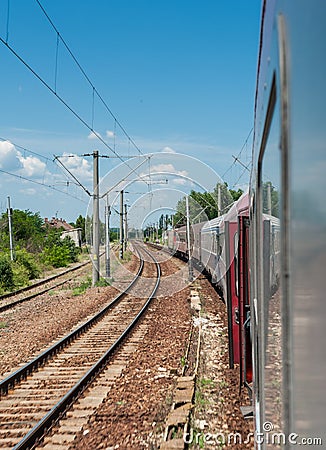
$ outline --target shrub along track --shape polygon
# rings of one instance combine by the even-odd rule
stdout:
[[[57,349],[52,348],[47,354],[42,355],[43,360],[47,360],[51,354],[50,362],[34,361],[33,365],[34,370],[38,365],[45,364],[36,374],[20,383],[20,379],[26,377],[31,371],[32,367],[26,367],[1,382],[0,387],[5,396],[1,399],[0,408],[1,425],[0,442],[1,448],[10,448],[17,443],[16,448],[28,448],[36,437],[41,437],[45,429],[49,427],[80,394],[99,371],[102,370],[113,351],[127,334],[125,330],[127,326],[131,329],[148,305],[158,286],[158,279],[144,281],[138,277],[138,282],[127,290],[129,295],[121,294],[112,307],[112,303],[92,322],[96,323],[87,331],[83,331],[83,335],[77,338],[82,331],[78,330],[76,336],[61,340]],[[60,348],[64,346],[64,341],[70,342],[74,338],[73,343],[58,353]],[[110,373],[109,378],[116,372],[117,368],[109,369]],[[143,298],[144,292],[151,292],[148,298]],[[27,436],[21,441],[21,436],[27,432]],[[159,267],[157,263],[157,277],[159,277]],[[153,268],[149,268],[149,272],[153,274]],[[145,263],[146,268],[150,263]]]
[[[25,302],[59,287],[68,282],[74,279],[78,276],[85,270],[85,266],[89,265],[91,261],[87,261],[76,265],[70,268],[33,283],[33,284],[9,293],[0,296],[0,313],[1,313],[14,307],[21,303]],[[61,281],[57,282],[58,278]]]

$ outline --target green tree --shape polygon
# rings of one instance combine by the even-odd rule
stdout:
[[[12,215],[12,225],[13,239],[16,245],[23,247],[32,252],[40,251],[42,246],[42,242],[45,232],[43,226],[43,222],[39,212],[35,213],[28,210],[22,211],[23,210],[14,209]],[[4,234],[4,240],[8,249],[9,247],[9,232],[8,215],[6,211],[0,218],[0,228]]]
[[[197,223],[212,219],[218,216],[218,203],[220,198],[220,215],[225,214],[231,207],[234,202],[242,195],[243,191],[239,188],[238,191],[228,189],[227,183],[217,183],[213,191],[214,192],[197,192],[192,190],[189,195],[189,214],[191,223]],[[186,224],[186,197],[184,197],[177,202],[176,211],[172,218],[172,223],[173,227],[178,227]]]
[[[43,259],[46,264],[52,265],[55,267],[66,267],[69,263],[77,261],[78,254],[78,250],[75,245],[71,238],[67,236],[63,239],[61,239],[61,230],[53,228],[52,229],[48,229],[48,233],[46,238],[45,245],[43,253]]]
[[[237,201],[241,196],[243,194],[243,190],[239,188],[237,191],[230,189],[229,190],[230,193],[233,199],[233,201]]]
[[[82,243],[84,243],[86,242],[85,231],[86,223],[86,219],[81,215],[80,214],[76,220],[75,227],[81,229],[81,239]]]
[[[210,220],[218,215],[217,202],[214,193],[206,192],[199,192],[192,190],[189,195],[188,199],[189,207],[189,217],[191,223],[197,223],[205,221]],[[186,221],[186,197],[184,197],[178,201],[176,209],[178,210],[173,217],[173,226],[178,226],[185,225]]]
[[[220,215],[221,215],[225,214],[230,208],[233,204],[234,200],[228,188],[228,184],[226,183],[217,183],[212,194],[213,195],[216,202],[218,205],[218,200],[220,195],[220,210],[221,208]]]

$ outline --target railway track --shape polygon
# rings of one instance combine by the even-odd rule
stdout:
[[[84,268],[91,263],[91,261],[87,261],[71,268],[25,287],[7,294],[0,296],[0,313],[5,311],[19,304],[32,299],[45,293],[53,289],[55,289],[72,280],[76,278],[76,271],[83,271]]]
[[[0,382],[0,448],[28,449],[33,448],[44,436],[76,402],[91,383],[102,373],[95,383],[96,387],[87,389],[92,393],[86,399],[87,404],[96,405],[96,400],[107,388],[106,384],[112,381],[118,372],[117,367],[121,369],[121,354],[116,362],[113,355],[130,334],[148,306],[158,287],[160,279],[160,268],[158,263],[152,256],[156,269],[156,275],[153,280],[153,262],[149,263],[149,253],[144,249],[137,249],[140,256],[140,267],[136,276],[124,292],[119,295],[95,316],[89,321],[26,365]],[[134,345],[131,340],[124,351],[127,359],[128,351],[132,351]],[[94,398],[94,389],[97,394]],[[77,412],[77,418],[81,419]]]

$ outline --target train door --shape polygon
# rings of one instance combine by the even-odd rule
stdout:
[[[249,288],[250,284],[249,279],[249,219],[245,216],[239,216],[239,236],[238,259],[238,263],[239,309],[239,320],[240,346],[240,386],[244,385],[248,386],[252,381],[252,349],[250,331],[250,304],[249,300],[250,296]]]
[[[225,238],[226,260],[226,274],[227,292],[226,301],[227,305],[228,325],[229,355],[229,362],[230,368],[233,368],[235,363],[240,363],[240,343],[239,320],[238,279],[238,265],[237,263],[238,257],[237,253],[238,249],[238,242],[237,223],[226,221],[225,224]]]

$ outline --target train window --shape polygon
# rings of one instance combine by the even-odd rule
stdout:
[[[272,83],[261,147],[259,158],[258,177],[258,192],[259,212],[257,225],[260,229],[259,252],[261,262],[259,266],[261,284],[259,290],[261,326],[261,354],[264,365],[263,371],[265,408],[265,420],[273,423],[274,431],[282,431],[282,342],[281,311],[280,272],[280,218],[281,156],[279,147],[281,126],[279,101],[277,95],[275,75]]]

